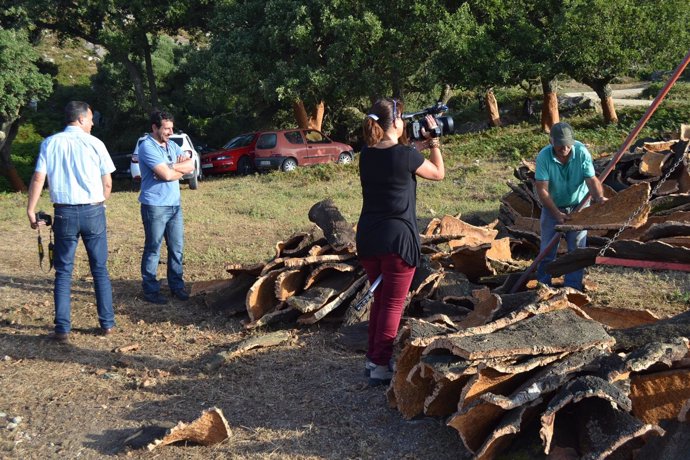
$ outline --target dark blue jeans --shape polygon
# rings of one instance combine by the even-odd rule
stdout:
[[[142,281],[142,287],[145,295],[149,296],[158,294],[160,290],[160,285],[157,279],[157,271],[160,258],[160,249],[164,238],[167,246],[167,278],[169,288],[174,291],[184,288],[183,273],[183,249],[184,241],[183,214],[180,206],[155,206],[141,204],[141,214],[145,232],[145,242],[141,265]]]
[[[104,329],[112,328],[115,324],[112,297],[112,289],[107,266],[108,253],[105,208],[101,205],[55,207],[55,214],[53,229],[55,237],[54,254],[55,281],[54,290],[55,314],[55,333],[68,333],[71,329],[71,283],[75,253],[80,236],[87,251],[91,273],[94,281],[98,316],[100,327]]]
[[[557,233],[555,227],[558,224],[549,211],[544,207],[541,213],[540,225],[541,233],[540,237],[541,239],[540,252],[544,250],[547,245],[555,235]],[[546,273],[545,267],[556,258],[559,244],[556,244],[544,257],[537,267],[537,280],[550,286],[552,281],[551,276]],[[578,248],[582,248],[586,247],[586,231],[570,231],[565,233],[568,251],[568,253]],[[583,283],[584,270],[580,269],[565,275],[564,280],[564,286],[571,287],[579,290],[583,289],[582,281]]]

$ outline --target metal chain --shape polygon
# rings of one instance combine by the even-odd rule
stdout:
[[[602,249],[598,252],[598,257],[603,257],[605,253],[610,247],[612,244],[620,235],[641,212],[648,203],[649,200],[640,205],[637,209],[627,220],[619,230],[615,234],[612,238],[609,239]],[[657,191],[682,162],[690,149],[690,143],[689,141],[683,153],[667,173],[661,179],[650,193],[650,199]]]

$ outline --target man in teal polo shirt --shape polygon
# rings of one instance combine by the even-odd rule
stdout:
[[[591,155],[583,143],[574,140],[573,128],[568,123],[556,123],[550,130],[550,144],[539,152],[536,162],[536,188],[542,207],[540,223],[541,229],[541,253],[556,234],[555,226],[561,224],[570,219],[569,213],[576,208],[589,192],[594,203],[606,201],[601,184],[595,174]],[[537,280],[545,284],[551,285],[551,277],[545,272],[545,268],[556,256],[558,245],[556,245],[544,256],[537,269]],[[586,245],[586,231],[570,231],[565,234],[569,252]],[[564,286],[582,290],[583,269],[565,275]]]

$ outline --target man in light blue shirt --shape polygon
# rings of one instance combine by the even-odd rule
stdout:
[[[605,201],[601,184],[595,175],[591,155],[583,143],[574,140],[573,128],[568,123],[557,123],[552,126],[550,133],[550,144],[542,149],[537,156],[535,177],[537,193],[542,205],[540,223],[541,253],[556,234],[555,226],[570,219],[570,214],[590,192],[594,203]],[[555,245],[541,261],[537,269],[537,280],[551,286],[551,276],[546,273],[545,268],[556,256],[558,245]],[[586,231],[570,231],[565,233],[569,252],[586,245]],[[582,291],[583,269],[565,275],[564,285]]]
[[[65,107],[65,120],[67,125],[64,131],[49,137],[42,142],[33,177],[29,188],[27,212],[31,227],[35,229],[46,222],[36,220],[35,210],[47,177],[55,214],[53,221],[55,240],[53,253],[55,273],[54,293],[55,309],[55,330],[51,337],[60,342],[68,341],[71,328],[71,280],[76,249],[80,236],[86,249],[94,282],[100,331],[104,335],[111,334],[115,325],[111,284],[107,267],[108,251],[104,200],[110,197],[112,186],[111,173],[116,169],[103,142],[90,134],[93,123],[93,111],[86,102],[72,101]]]
[[[171,114],[157,110],[150,114],[151,132],[141,143],[137,149],[142,180],[139,200],[141,204],[141,214],[145,232],[145,242],[141,265],[142,285],[145,301],[164,305],[168,299],[160,293],[160,284],[157,278],[157,272],[162,242],[165,237],[167,248],[167,275],[168,285],[174,297],[184,301],[189,298],[183,279],[183,257],[184,231],[182,209],[180,203],[179,178],[194,171],[194,161],[186,155],[177,144],[169,139],[173,131],[173,118]]]

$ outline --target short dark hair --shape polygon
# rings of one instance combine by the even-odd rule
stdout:
[[[156,109],[151,112],[150,117],[150,123],[158,128],[160,128],[164,119],[172,122],[174,122],[174,116],[168,112]]]
[[[80,101],[70,101],[66,106],[64,110],[64,120],[66,124],[70,124],[79,120],[80,117],[87,115],[89,110],[91,110],[91,107],[88,103]]]

